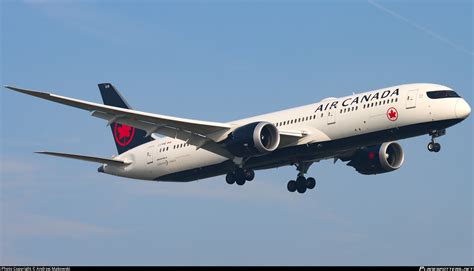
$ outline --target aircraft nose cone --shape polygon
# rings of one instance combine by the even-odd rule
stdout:
[[[456,104],[455,109],[455,113],[457,118],[461,118],[463,119],[467,118],[470,114],[471,113],[471,109],[469,105],[464,99],[460,99]]]

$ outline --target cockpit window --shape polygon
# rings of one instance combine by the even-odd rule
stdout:
[[[449,90],[443,90],[439,91],[431,91],[427,92],[427,96],[432,99],[448,98],[459,97],[460,97],[455,91]]]

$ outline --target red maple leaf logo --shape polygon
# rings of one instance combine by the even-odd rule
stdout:
[[[132,127],[126,125],[122,125],[116,130],[118,130],[119,138],[119,139],[131,137],[130,136],[131,129]]]
[[[133,127],[122,124],[115,124],[114,131],[114,137],[117,144],[121,146],[127,146],[132,140],[134,136],[135,132],[135,128]]]
[[[387,112],[387,116],[389,120],[394,121],[398,119],[398,112],[395,108],[391,107],[393,108],[389,108]]]
[[[393,119],[394,118],[396,118],[397,114],[395,111],[391,110],[389,113],[389,117]]]

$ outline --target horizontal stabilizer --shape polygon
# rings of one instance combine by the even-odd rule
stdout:
[[[63,153],[54,152],[40,151],[41,152],[36,152],[34,153],[49,155],[79,160],[104,164],[114,165],[121,166],[126,165],[131,163],[120,160],[111,159],[95,157],[79,155],[75,154]]]

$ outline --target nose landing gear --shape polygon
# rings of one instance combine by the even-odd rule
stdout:
[[[427,147],[430,152],[439,152],[441,148],[441,145],[440,144],[433,141],[429,143]]]
[[[435,138],[442,136],[446,134],[446,129],[443,129],[439,130],[434,130],[429,133],[429,134],[431,137],[431,142],[427,145],[427,149],[431,152],[438,152],[441,150],[441,146],[440,144],[435,142]]]

